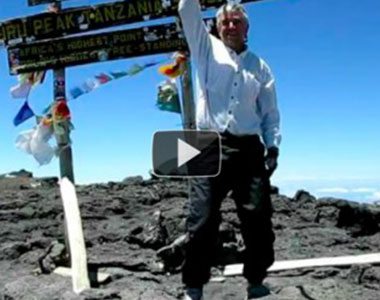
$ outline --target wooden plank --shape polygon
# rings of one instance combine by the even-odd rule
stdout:
[[[187,49],[187,45],[178,25],[174,23],[166,24],[134,29],[116,31],[76,37],[56,39],[51,41],[44,41],[14,46],[8,48],[8,57],[10,72],[11,75],[39,70],[44,70],[104,61],[170,52]]]
[[[376,264],[380,263],[380,253],[370,253],[372,254],[367,254],[351,256],[327,257],[310,259],[306,259],[283,261],[278,261],[273,264],[268,270],[269,272],[286,270],[302,268],[319,267],[334,266],[344,266],[358,264]],[[227,276],[242,275],[243,265],[241,264],[226,265],[223,275]]]
[[[74,292],[78,294],[83,291],[90,288],[87,266],[87,258],[82,225],[78,202],[74,185],[65,177],[60,182],[60,189],[63,202],[66,223],[67,225],[67,233],[70,246],[71,272]]]
[[[47,4],[55,2],[59,2],[66,1],[68,0],[28,0],[28,6],[34,6],[43,4]]]
[[[106,28],[118,25],[129,24],[162,18],[176,16],[178,4],[179,0],[130,0],[128,1],[120,1],[92,6],[87,6],[67,9],[54,13],[48,12],[5,21],[0,24],[0,44],[12,45],[54,38]],[[217,7],[226,2],[226,0],[201,0],[203,9]],[[242,0],[242,2],[255,2],[264,0]]]
[[[190,57],[188,55],[188,60],[186,61],[185,72],[181,77],[182,99],[182,106],[183,128],[186,129],[196,129],[195,118],[195,108],[193,92],[192,79],[191,65],[190,61]]]
[[[71,268],[61,267],[57,267],[53,272],[56,274],[66,277],[72,277],[72,272]],[[106,282],[111,276],[111,275],[107,273],[97,272],[96,275],[96,279],[97,283],[101,283],[99,284]]]

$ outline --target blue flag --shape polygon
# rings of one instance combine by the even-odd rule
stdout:
[[[28,119],[36,115],[34,113],[32,110],[29,105],[27,101],[25,101],[23,105],[15,117],[13,121],[14,125],[17,126],[19,125]]]

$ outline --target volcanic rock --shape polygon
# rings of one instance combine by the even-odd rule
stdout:
[[[183,251],[187,238],[185,234],[188,188],[186,180],[175,180],[152,178],[144,181],[141,177],[126,178],[122,181],[76,186],[81,212],[92,288],[78,295],[73,293],[71,279],[51,273],[56,266],[68,265],[68,258],[65,252],[64,221],[62,204],[56,178],[39,180],[22,171],[20,176],[0,176],[0,299],[73,299],[90,299],[173,300],[182,298],[182,288],[180,270],[183,260]],[[292,198],[279,194],[278,189],[272,188],[273,223],[276,234],[275,250],[277,260],[283,260],[372,253],[380,250],[380,206],[375,204],[361,204],[342,199],[326,198],[318,199],[306,191],[301,190]],[[311,268],[272,272],[265,281],[273,293],[266,300],[276,299],[377,300],[380,286],[380,265],[357,265],[344,267]],[[221,207],[222,220],[212,273],[218,279],[205,286],[205,299],[232,300],[244,298],[245,280],[242,276],[223,278],[221,270],[225,264],[241,263],[244,246],[240,233],[240,224],[232,198],[227,197]],[[93,275],[96,271],[110,273],[110,280],[103,283],[96,282]]]

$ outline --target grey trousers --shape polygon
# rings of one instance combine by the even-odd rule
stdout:
[[[241,231],[245,246],[243,275],[250,283],[257,284],[261,283],[267,274],[267,269],[274,263],[274,251],[273,247],[275,236],[272,227],[272,208],[270,196],[270,184],[266,172],[264,160],[265,148],[257,135],[237,137],[227,133],[222,135],[222,169],[219,176],[211,178],[194,178],[190,180],[189,211],[186,225],[189,239],[185,247],[185,260],[182,270],[182,281],[188,287],[200,287],[208,282],[218,236],[218,230],[220,222],[220,206],[227,193],[232,189],[232,197],[236,203],[238,216],[241,222]]]

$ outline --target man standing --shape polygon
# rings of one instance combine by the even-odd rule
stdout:
[[[268,269],[274,261],[274,252],[273,245],[275,238],[271,223],[272,210],[269,178],[277,166],[278,148],[281,138],[279,127],[279,117],[273,76],[267,64],[261,59],[247,49],[247,35],[249,24],[248,15],[240,4],[225,4],[217,12],[217,29],[220,39],[209,34],[202,20],[200,6],[198,0],[180,0],[178,9],[186,39],[190,48],[191,56],[196,66],[198,84],[196,110],[197,129],[209,129],[218,131],[222,138],[222,168],[219,176],[212,178],[193,178],[190,183],[190,210],[187,222],[188,243],[186,245],[185,261],[182,272],[182,278],[185,285],[185,300],[202,300],[203,286],[210,279],[210,270],[215,248],[220,220],[220,206],[227,193],[232,189],[232,196],[236,204],[245,246],[243,275],[248,280],[247,299],[253,299],[268,294],[269,290],[262,284]]]

